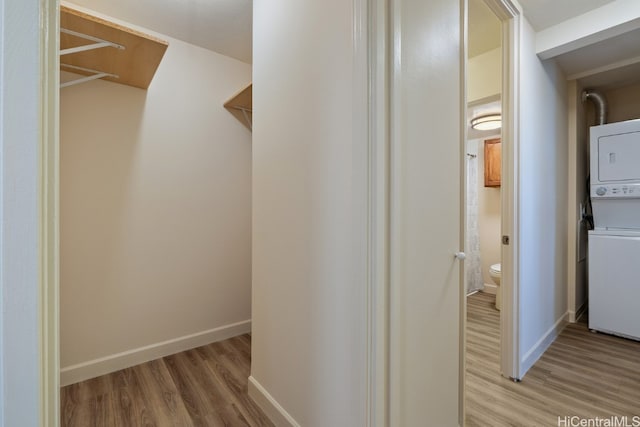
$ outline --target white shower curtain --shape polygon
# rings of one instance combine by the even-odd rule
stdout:
[[[467,294],[483,289],[484,288],[480,255],[478,216],[478,157],[475,155],[467,155],[467,189],[466,206],[467,210],[466,223],[466,250],[465,270],[466,290]]]

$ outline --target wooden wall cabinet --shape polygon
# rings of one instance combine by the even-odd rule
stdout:
[[[484,175],[485,187],[501,187],[501,141],[500,137],[495,139],[489,139],[484,141]]]

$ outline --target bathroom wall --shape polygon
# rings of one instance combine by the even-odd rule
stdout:
[[[467,64],[468,70],[467,103],[473,103],[490,98],[494,98],[500,94],[502,89],[502,48],[500,47],[469,59]]]
[[[60,319],[62,383],[68,383],[239,333],[250,330],[251,271],[251,133],[221,105],[251,80],[251,65],[159,34],[170,44],[148,91],[103,81],[95,81],[62,89],[60,98],[61,186],[61,274]]]
[[[489,139],[500,138],[500,133],[494,135],[469,141],[468,147],[472,152],[477,153],[477,158],[469,161],[477,161],[478,169],[478,192],[479,214],[478,218],[481,258],[483,278],[485,285],[485,292],[495,293],[496,289],[495,285],[489,274],[489,269],[492,264],[499,263],[501,259],[501,194],[500,187],[484,187],[484,140]]]

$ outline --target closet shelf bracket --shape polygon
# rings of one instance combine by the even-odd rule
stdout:
[[[61,63],[60,66],[63,68],[67,68],[73,70],[82,71],[88,73],[92,73],[91,75],[84,77],[65,82],[60,84],[60,88],[62,88],[86,82],[107,77],[115,78],[119,78],[119,76],[114,74],[103,72],[82,67],[75,66]]]
[[[251,113],[252,115],[252,108],[247,108],[239,106],[228,106],[225,108],[236,110],[241,112],[244,119],[250,131],[251,129],[252,131],[252,120],[250,116]]]
[[[123,51],[125,47],[119,44],[88,35],[78,32],[62,28],[61,27],[60,32],[66,34],[87,40],[95,42],[94,44],[89,44],[60,50],[60,56],[71,54],[84,51],[102,48],[107,47],[112,47]]]
[[[224,103],[224,107],[229,111],[242,123],[250,130],[252,130],[252,84],[250,83],[226,102]]]
[[[251,110],[243,109],[241,109],[241,110],[249,128],[252,132],[252,121],[249,117],[247,113],[247,111],[252,112]]]

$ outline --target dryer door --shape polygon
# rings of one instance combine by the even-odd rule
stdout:
[[[614,182],[636,180],[640,180],[640,132],[626,133],[599,137],[597,146],[598,148],[598,180],[601,182]]]

